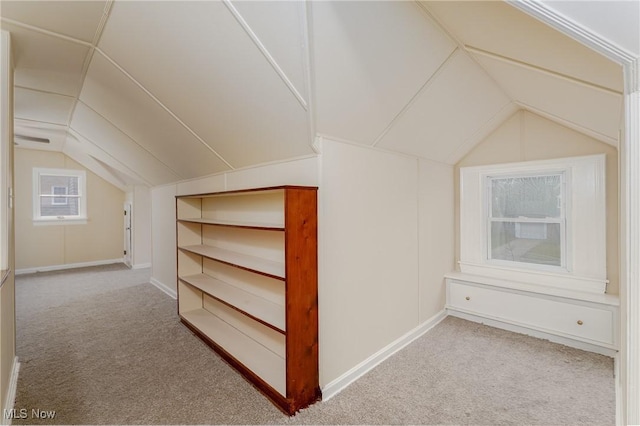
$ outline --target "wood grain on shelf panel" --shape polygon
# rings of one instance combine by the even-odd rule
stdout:
[[[272,328],[281,333],[285,333],[285,315],[284,306],[280,305],[237,287],[230,283],[225,282],[205,274],[194,274],[196,275],[181,276],[180,279],[208,294],[218,300],[248,316],[259,321],[265,325]]]
[[[254,340],[280,357],[284,359],[286,354],[285,347],[285,335],[268,327],[233,309],[204,293],[202,307],[219,318]]]
[[[223,263],[253,272],[281,280],[285,280],[285,269],[283,263],[257,257],[245,254],[223,249],[216,247],[204,245],[190,245],[178,247],[181,249],[192,252]]]
[[[199,309],[182,313],[182,317],[219,345],[232,356],[245,366],[250,369],[276,390],[284,395],[286,394],[285,371],[285,360],[213,314],[203,309]]]
[[[237,228],[252,229],[272,231],[284,231],[284,227],[282,224],[274,223],[245,222],[239,222],[220,220],[216,219],[194,218],[186,218],[178,220],[181,222],[185,222],[203,224],[218,226],[233,227]]]
[[[286,355],[287,363],[287,397],[297,403],[298,409],[313,403],[321,397],[318,372],[318,350],[317,269],[318,265],[317,252],[317,192],[314,188],[306,190],[287,190],[285,194],[286,258],[286,279],[287,331]]]
[[[241,374],[252,384],[255,386],[280,409],[286,414],[293,415],[296,411],[290,401],[254,372],[246,366],[241,363],[216,342],[193,325],[183,317],[180,317],[181,321],[188,329],[202,340],[218,354],[229,364]]]

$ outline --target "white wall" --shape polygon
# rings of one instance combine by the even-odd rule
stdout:
[[[133,187],[132,214],[132,241],[132,267],[135,268],[147,267],[151,265],[151,192],[149,187],[142,185],[137,185]]]
[[[96,175],[62,153],[58,152],[24,149],[15,149],[15,187],[16,231],[16,269],[27,271],[43,268],[74,264],[122,259],[124,243],[123,238],[123,222],[122,209],[126,193]],[[33,167],[73,169],[86,171],[87,204],[87,224],[59,225],[36,225],[33,221]]]

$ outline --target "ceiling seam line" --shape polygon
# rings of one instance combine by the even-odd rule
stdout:
[[[321,154],[321,148],[318,144],[316,139],[317,125],[317,121],[315,104],[316,100],[314,48],[313,41],[313,36],[312,7],[311,2],[303,2],[303,9],[301,13],[302,27],[301,36],[304,43],[303,49],[304,53],[303,66],[306,83],[308,102],[308,109],[306,110],[308,118],[309,139],[309,145],[316,154]]]
[[[509,100],[515,101],[515,97],[510,94],[485,68],[476,58],[464,49],[464,44],[449,30],[447,26],[442,23],[431,11],[428,7],[419,0],[414,0],[422,12],[428,16],[440,29],[447,36],[453,41],[468,58],[480,68],[491,82],[493,82],[494,86],[504,94]]]
[[[558,124],[583,134],[592,138],[611,145],[617,146],[617,139],[607,135],[574,122],[560,117],[554,114],[542,110],[521,101],[514,101],[515,104],[528,111],[555,122]]]
[[[14,116],[14,119],[32,122],[37,123],[41,123],[58,126],[65,127],[67,127],[67,125],[63,123],[57,123],[48,121],[31,119],[27,118],[17,117],[19,116]]]
[[[447,57],[438,67],[434,73],[432,73],[418,90],[409,100],[405,105],[395,116],[391,121],[375,139],[371,146],[375,147],[387,134],[404,115],[417,101],[419,97],[427,88],[431,86],[437,77],[442,73],[446,66],[460,48],[457,47],[452,50]]]
[[[300,104],[306,112],[308,108],[307,101],[302,96],[270,53],[237,9],[233,5],[230,0],[223,0],[223,3],[234,17],[266,59]]]
[[[91,47],[92,44],[83,40],[77,39],[73,37],[58,33],[35,26],[34,26],[10,19],[6,18],[1,18],[0,20],[7,23],[26,29],[34,31],[39,33],[57,38],[87,47]]]
[[[214,149],[210,146],[185,123],[174,113],[138,81],[98,47],[94,49],[101,54],[106,59],[144,92],[155,102],[175,119],[181,125],[209,150],[217,156],[219,160],[223,162],[229,169],[234,170],[235,168],[229,163]]]
[[[453,167],[453,165],[437,160],[421,156],[417,154],[395,151],[389,149],[371,145],[364,143],[360,143],[343,138],[337,137],[330,135],[322,133],[318,133],[318,136],[324,140],[326,139],[333,142],[340,143],[356,147],[367,149],[374,151],[385,153],[393,155],[415,159],[416,158],[449,168]]]
[[[101,38],[108,19],[110,14],[111,9],[114,0],[107,0],[99,23],[96,29],[96,31],[92,40],[92,45],[97,46]]]
[[[86,107],[104,120],[116,129],[122,134],[129,139],[155,159],[157,161],[177,176],[182,178],[182,174],[179,173],[171,167],[161,160],[155,155],[142,145],[135,139],[126,133],[122,130],[114,123],[106,117],[101,114],[82,100],[78,99],[78,103],[82,103]]]
[[[619,91],[597,84],[548,69],[541,67],[522,61],[502,55],[471,46],[465,45],[464,47],[467,51],[497,60],[499,61],[542,73],[554,77],[578,84],[589,88],[616,95],[622,95],[623,93]]]
[[[149,185],[150,187],[154,186],[149,181],[140,175],[132,169],[120,161],[101,147],[100,145],[96,143],[92,140],[76,130],[73,127],[69,126],[69,132],[75,137],[79,136],[84,139],[97,148],[126,169],[130,171],[133,175],[138,177],[142,181]]]
[[[59,93],[40,89],[32,88],[20,85],[14,85],[14,88],[16,88],[35,92],[45,94],[58,96],[70,98],[74,98],[77,96]]]
[[[500,108],[491,118],[475,129],[471,136],[467,137],[447,158],[447,164],[457,158],[454,164],[458,163],[465,156],[460,154],[460,152],[464,152],[469,153],[470,151],[475,145],[483,140],[496,130],[514,114],[518,111],[518,106],[514,101],[510,100]],[[486,134],[482,139],[478,141],[476,136]],[[499,123],[495,123],[495,121],[501,119],[499,118],[504,117]],[[471,144],[475,139],[476,143]]]
[[[18,120],[31,122],[36,123],[40,123],[58,126],[67,128],[66,127],[68,126],[65,124],[63,124],[46,121],[40,120],[30,119],[28,118],[14,117],[15,120]]]

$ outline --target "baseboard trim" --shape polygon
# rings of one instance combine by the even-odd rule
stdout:
[[[145,263],[141,264],[135,264],[131,266],[131,269],[138,269],[151,268],[152,264],[150,263]]]
[[[619,351],[614,349],[554,334],[549,333],[522,325],[490,318],[458,310],[447,308],[448,315],[464,319],[470,321],[513,332],[527,335],[583,350],[600,354],[614,358]]]
[[[174,299],[177,299],[177,291],[169,287],[155,278],[151,277],[150,279],[150,283],[162,291],[169,296]]]
[[[336,395],[365,374],[430,330],[443,320],[448,314],[443,310],[438,313],[407,333],[361,362],[339,377],[326,385],[322,389],[322,400],[325,401]]]
[[[623,406],[622,377],[621,376],[621,356],[618,352],[614,357],[614,367],[615,389],[616,411],[616,425],[623,426],[625,425],[624,420],[623,413],[624,415]]]
[[[20,363],[18,362],[18,358],[19,357],[15,356],[13,362],[10,379],[8,386],[8,391],[4,402],[4,406],[2,418],[2,424],[12,425],[12,418],[6,418],[4,414],[4,410],[9,410],[14,408],[16,394],[17,390],[18,376],[20,367]]]
[[[15,271],[15,275],[19,275],[32,273],[53,271],[78,268],[85,267],[105,265],[109,264],[124,263],[123,257],[118,259],[111,259],[95,261],[77,263],[36,267],[32,268],[18,269]]]

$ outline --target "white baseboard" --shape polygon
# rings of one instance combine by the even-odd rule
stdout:
[[[152,264],[150,263],[145,263],[141,264],[135,264],[131,266],[131,269],[138,269],[151,268]]]
[[[4,414],[4,409],[9,410],[14,408],[17,389],[18,377],[20,365],[18,361],[18,357],[14,357],[10,378],[8,386],[8,390],[4,404],[2,419],[1,423],[10,425],[13,420],[10,418],[6,418]]]
[[[618,351],[610,348],[589,343],[550,333],[520,325],[481,316],[448,308],[448,315],[479,323],[513,332],[547,340],[567,346],[612,357],[615,357]]]
[[[176,290],[169,287],[155,278],[151,277],[150,279],[150,283],[162,291],[169,296],[174,299],[177,299],[177,294]]]
[[[322,400],[325,401],[336,395],[352,383],[371,370],[379,364],[423,335],[443,320],[447,316],[446,311],[443,310],[415,328],[388,345],[372,355],[336,379],[326,385],[322,389]]]
[[[78,263],[57,265],[46,266],[22,269],[18,269],[15,271],[15,275],[19,275],[39,272],[43,272],[61,270],[79,268],[84,267],[105,265],[109,264],[124,263],[123,257],[118,259],[111,259],[95,261]]]

